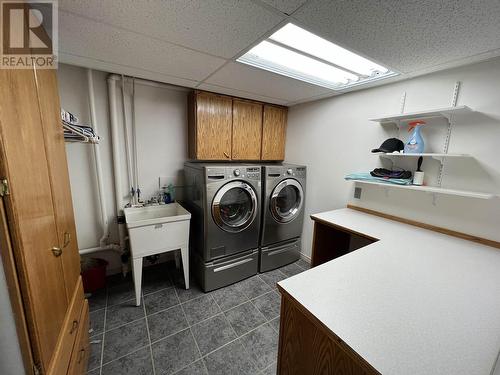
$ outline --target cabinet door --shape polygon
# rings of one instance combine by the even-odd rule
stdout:
[[[286,127],[287,125],[287,108],[268,105],[264,105],[263,120],[262,151],[261,160],[284,160],[285,156]]]
[[[45,147],[52,192],[59,246],[62,250],[61,258],[63,263],[64,279],[64,284],[67,290],[68,303],[73,294],[80,271],[80,261],[76,236],[76,231],[70,186],[63,130],[60,118],[60,106],[56,74],[54,70],[35,69],[37,88],[41,114]]]
[[[232,160],[260,160],[262,135],[262,104],[253,102],[233,99],[233,115],[232,138]]]
[[[196,159],[203,160],[231,160],[231,154],[232,113],[232,98],[209,93],[201,92],[196,94],[195,102],[196,118],[196,132]]]
[[[34,76],[33,70],[0,70],[0,173],[8,179],[11,194],[4,197],[14,253],[28,324],[31,343],[35,360],[45,371],[52,356],[65,315],[68,304],[66,293],[61,259],[52,248],[58,246],[58,242],[50,179]]]

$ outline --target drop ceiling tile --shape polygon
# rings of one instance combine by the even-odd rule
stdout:
[[[80,56],[92,59],[141,69],[190,80],[201,80],[223,64],[225,60],[171,44],[119,29],[60,11],[59,24],[59,48],[61,52],[72,55]]]
[[[145,70],[137,67],[133,67],[121,64],[112,63],[76,55],[68,54],[60,51],[58,57],[60,63],[68,64],[116,74],[121,74],[138,78],[180,86],[188,88],[194,88],[198,83],[198,81],[189,80],[173,76]]]
[[[308,0],[261,0],[264,2],[278,10],[288,15],[292,14],[295,11]]]
[[[202,84],[197,87],[198,89],[217,93],[222,94],[248,99],[281,105],[286,105],[287,101],[270,97],[255,94],[243,91],[225,87],[215,85],[207,84]]]
[[[241,1],[235,0],[208,0],[192,1],[178,0],[172,1],[152,0],[147,2],[134,0],[96,0],[92,1],[70,0],[59,0],[59,8],[68,11],[105,23],[205,52],[213,55],[231,58],[254,42],[284,19],[279,14],[258,4],[248,0]]]
[[[328,93],[332,91],[327,89],[260,69],[236,62],[230,62],[205,81],[204,83],[216,85],[231,88],[250,93],[276,98],[288,102],[292,102]]]
[[[471,56],[500,48],[500,1],[464,0],[446,1],[424,0],[409,1],[391,0],[370,1],[362,0],[339,1],[321,0],[312,0],[306,4],[293,15],[303,27],[345,47],[353,50],[401,72],[407,73],[429,68],[455,60],[466,59]]]

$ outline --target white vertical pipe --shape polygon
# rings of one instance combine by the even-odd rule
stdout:
[[[125,93],[125,79],[122,74],[121,86],[122,100],[123,122],[125,147],[127,163],[128,180],[129,184],[128,188],[131,189],[134,185],[134,181],[132,163],[131,158],[130,145],[129,138],[126,112]],[[136,194],[132,197],[132,204],[136,204]]]
[[[119,143],[119,136],[117,120],[116,103],[116,89],[115,80],[108,78],[107,82],[108,84],[108,97],[109,103],[110,125],[111,131],[112,151],[113,159],[114,181],[115,190],[116,210],[117,216],[121,216],[123,208],[122,203],[123,196],[121,183],[122,183],[121,163]],[[125,249],[125,234],[123,224],[118,224],[118,228],[120,244],[120,249]]]
[[[132,132],[133,150],[134,172],[134,185],[136,190],[140,189],[139,183],[138,160],[137,142],[136,123],[135,100],[135,78],[133,78],[133,84],[132,82],[133,87],[132,92],[132,105],[131,103],[132,111]]]
[[[104,190],[102,166],[102,160],[98,144],[93,144],[93,148],[98,190],[98,195],[100,207],[102,231],[102,235],[99,241],[99,246],[103,247],[106,245],[109,235],[107,207]],[[96,120],[94,87],[93,82],[92,70],[87,68],[87,73],[88,89],[91,124],[95,133],[99,134],[98,124]]]

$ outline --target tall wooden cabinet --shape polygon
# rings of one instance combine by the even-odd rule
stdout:
[[[12,282],[18,282],[20,296],[11,295],[11,300],[20,297],[22,304],[15,313],[25,316],[24,321],[19,323],[17,328],[20,336],[26,334],[29,342],[23,345],[24,358],[33,363],[26,363],[27,373],[66,374],[71,364],[77,335],[88,333],[88,322],[81,320],[87,315],[80,275],[80,268],[63,133],[60,120],[60,111],[55,70],[26,69],[22,70],[0,70],[0,174],[3,184],[2,192],[5,215],[0,216],[0,220],[5,221],[1,227],[2,237],[9,238],[10,252],[2,251],[3,266],[10,267],[6,272]],[[88,351],[88,341],[77,346]]]
[[[190,94],[188,104],[188,134],[189,158],[197,160],[219,160],[223,161],[236,160],[248,160],[279,161],[284,160],[285,154],[286,123],[287,119],[287,108],[268,104],[201,91],[195,91]]]

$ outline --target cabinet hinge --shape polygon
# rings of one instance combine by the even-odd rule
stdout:
[[[40,364],[33,364],[33,374],[36,375],[40,375],[41,373],[41,368]]]
[[[8,182],[9,181],[5,178],[1,178],[0,181],[0,196],[2,197],[10,194]]]

